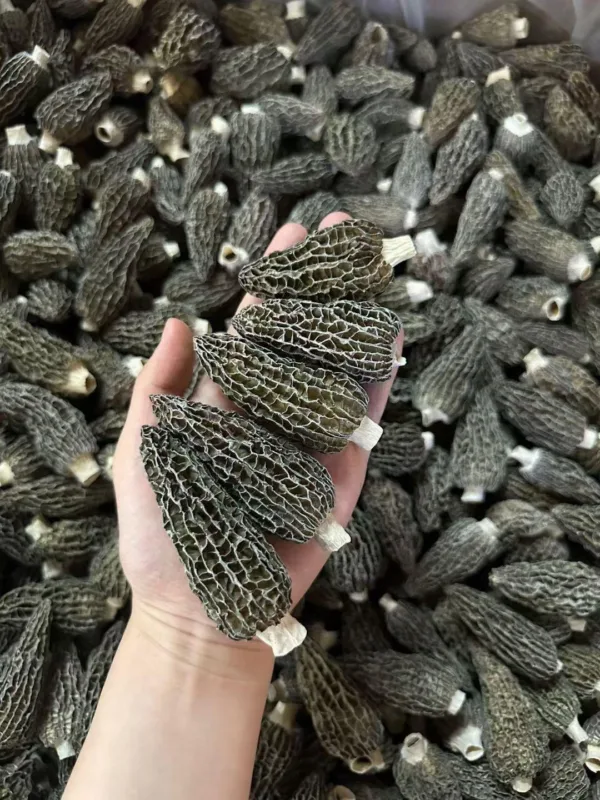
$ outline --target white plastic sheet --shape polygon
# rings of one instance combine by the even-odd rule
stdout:
[[[531,41],[557,41],[569,37],[583,46],[595,60],[600,61],[600,0],[531,0],[519,4],[532,20],[532,32]],[[433,35],[440,35],[453,30],[468,18],[502,4],[497,0],[422,0],[359,0],[361,6],[378,18],[403,20],[408,27]]]

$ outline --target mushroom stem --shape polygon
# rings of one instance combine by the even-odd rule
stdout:
[[[321,524],[315,533],[315,538],[322,547],[328,552],[334,552],[338,550],[343,546],[352,540],[346,531],[335,519],[331,513]]]
[[[428,741],[424,738],[422,734],[416,733],[412,733],[405,738],[401,748],[401,756],[404,761],[413,766],[420,763],[426,756],[428,748]]]
[[[51,154],[55,153],[60,144],[60,141],[47,131],[42,131],[42,134],[39,140],[38,145],[39,149],[43,151]]]
[[[271,626],[263,631],[257,633],[257,638],[269,645],[272,649],[275,657],[286,655],[302,643],[306,637],[307,631],[301,623],[289,614],[286,614],[277,625]]]
[[[484,754],[484,750],[482,742],[482,731],[481,727],[469,723],[452,733],[446,741],[447,744],[450,749],[461,754],[468,762],[475,762],[482,758]]]
[[[588,740],[588,736],[586,732],[581,725],[576,716],[566,728],[566,733],[576,744],[580,744]]]
[[[406,235],[388,239],[383,239],[382,244],[382,254],[383,258],[389,265],[394,266],[411,258],[416,255],[416,250],[411,237]]]
[[[88,396],[96,389],[97,383],[95,378],[89,370],[82,364],[75,364],[69,371],[63,388],[66,393],[73,396]]]
[[[513,780],[512,785],[513,791],[524,794],[530,791],[532,787],[532,780],[527,778],[517,778]]]
[[[98,478],[101,473],[101,469],[91,453],[86,453],[79,456],[71,462],[69,469],[75,478],[84,486],[89,486]]]
[[[451,699],[450,703],[447,709],[447,713],[451,716],[455,716],[460,711],[464,704],[466,698],[466,694],[462,690],[457,690],[453,695]]]
[[[368,451],[372,450],[379,440],[383,432],[382,428],[368,417],[366,415],[362,420],[359,426],[349,438],[350,441],[354,443],[362,449]]]

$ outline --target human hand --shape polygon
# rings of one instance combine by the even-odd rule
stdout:
[[[203,610],[200,602],[190,589],[181,563],[174,547],[164,529],[160,511],[146,477],[139,452],[141,426],[156,423],[149,398],[154,394],[183,395],[191,379],[194,361],[192,332],[183,322],[172,318],[166,325],[160,344],[137,379],[126,422],[117,447],[113,469],[120,533],[120,550],[124,571],[131,585],[133,598],[132,621],[154,636],[160,636],[163,646],[176,649],[178,656],[193,657],[197,640],[214,645],[230,659],[232,650],[265,653],[267,647],[258,641],[234,643],[218,632]],[[350,442],[341,453],[316,456],[330,472],[336,491],[334,514],[336,521],[344,527],[348,524],[360,494],[366,473],[369,453]],[[300,600],[325,564],[328,555],[315,540],[300,544],[278,540],[272,542],[291,576],[293,604]],[[204,375],[191,400],[227,409],[235,408],[215,383]],[[393,379],[366,387],[370,399],[368,416],[377,423],[381,420]],[[280,229],[267,249],[267,253],[288,248],[303,240],[307,231],[300,225],[288,223]],[[346,214],[334,213],[324,219],[320,227],[326,227],[348,218]],[[246,294],[239,308],[261,301]]]

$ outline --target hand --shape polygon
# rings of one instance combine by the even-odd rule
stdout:
[[[191,331],[182,321],[172,319],[167,322],[160,344],[136,381],[127,419],[118,444],[113,471],[119,521],[121,557],[125,573],[131,585],[133,599],[132,622],[161,642],[161,646],[175,650],[177,657],[194,658],[196,642],[211,643],[231,661],[231,650],[241,650],[263,654],[268,648],[258,641],[234,643],[218,632],[203,610],[199,600],[191,591],[175,549],[163,527],[161,514],[145,474],[139,452],[141,425],[156,424],[149,399],[152,394],[183,394],[190,382],[195,358]],[[366,473],[368,453],[350,442],[342,453],[316,456],[329,471],[336,487],[335,518],[344,528],[348,523],[360,494]],[[274,539],[275,548],[290,572],[294,605],[300,600],[326,562],[327,554],[315,540],[301,545]],[[227,409],[235,408],[213,382],[204,376],[194,394],[192,400]],[[285,249],[301,241],[306,235],[306,229],[290,222],[280,229],[267,249],[267,253]],[[386,404],[393,378],[389,382],[367,386],[370,399],[368,416],[379,423]],[[346,214],[334,213],[324,219],[320,227],[326,227],[348,218]],[[246,294],[239,307],[261,301]]]

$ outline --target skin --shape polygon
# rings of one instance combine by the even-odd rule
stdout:
[[[137,379],[127,419],[117,449],[114,464],[114,480],[119,521],[121,560],[132,590],[132,613],[105,685],[91,728],[64,794],[64,800],[165,800],[224,800],[244,800],[248,798],[260,724],[273,667],[271,648],[258,641],[233,642],[215,629],[189,586],[175,550],[162,525],[160,512],[146,478],[139,452],[141,425],[156,424],[149,398],[153,394],[183,394],[191,379],[194,360],[192,335],[187,325],[173,318],[167,322],[160,344]],[[366,474],[368,454],[351,442],[342,453],[317,456],[331,473],[336,489],[334,516],[345,527],[356,505]],[[276,540],[275,545],[292,578],[294,604],[301,599],[325,563],[327,555],[315,541],[299,544]],[[304,227],[292,223],[282,226],[267,249],[268,253],[288,248],[307,236]],[[212,381],[203,378],[192,399],[227,409],[235,408]],[[379,423],[394,379],[369,387],[369,416]],[[348,215],[335,212],[324,219],[321,228],[348,219]],[[247,294],[239,307],[260,301]]]

